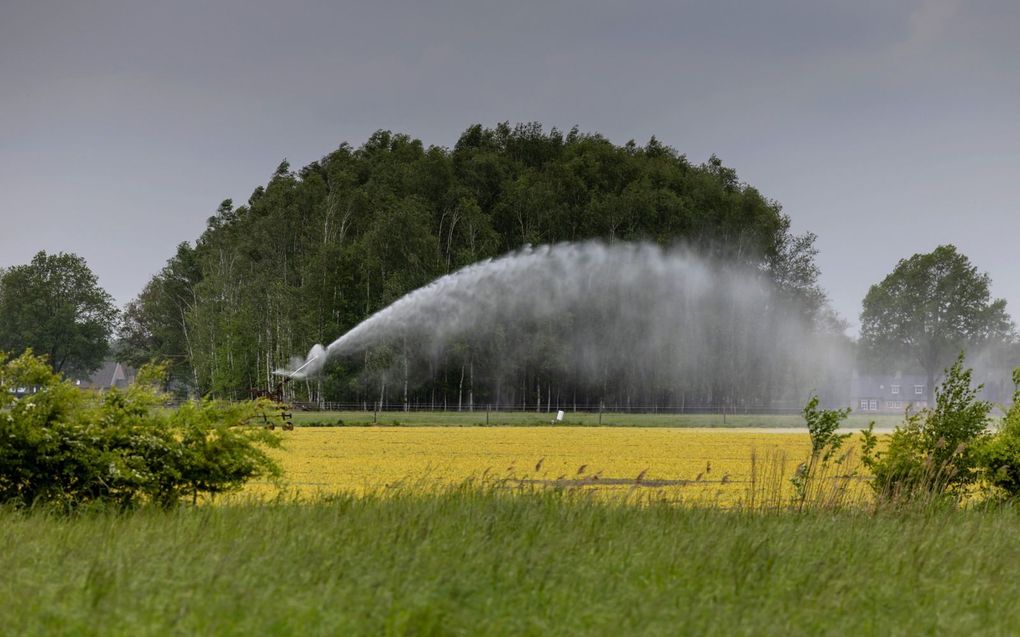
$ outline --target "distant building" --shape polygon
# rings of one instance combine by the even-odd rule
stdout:
[[[88,389],[96,391],[104,391],[114,388],[125,388],[134,382],[136,375],[135,369],[115,361],[107,361],[87,379],[76,380],[76,384],[83,389]]]
[[[933,388],[928,387],[926,377],[919,375],[855,375],[851,379],[850,406],[856,413],[902,413],[909,407],[913,412],[934,405],[934,397]],[[1010,370],[994,369],[973,372],[972,383],[984,386],[978,396],[982,399],[997,404],[1008,404],[1012,401],[1014,389]]]
[[[915,411],[927,407],[931,400],[931,391],[924,376],[908,375],[855,375],[851,381],[850,406],[855,412],[874,413],[903,413],[908,407]]]

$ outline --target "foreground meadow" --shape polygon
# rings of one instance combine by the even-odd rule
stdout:
[[[437,427],[301,428],[284,433],[283,449],[274,452],[285,473],[281,484],[260,483],[249,486],[248,494],[274,495],[282,491],[307,495],[350,491],[362,493],[409,487],[425,491],[469,480],[596,490],[601,494],[626,494],[647,498],[729,505],[746,498],[753,472],[778,471],[788,478],[811,452],[808,434],[730,429],[543,427]],[[780,487],[789,486],[786,479],[779,479]],[[752,468],[752,457],[759,465]]]
[[[37,512],[0,511],[1,624],[5,634],[146,635],[722,635],[745,634],[796,635],[1015,635],[1020,617],[1020,514],[1013,509],[882,513],[826,512],[759,514],[662,504],[633,507],[569,491],[543,490],[509,494],[504,491],[457,487],[430,494],[396,490],[384,497],[343,495],[312,502],[183,507],[168,511],[145,509],[126,514],[94,512],[68,517]]]
[[[427,635],[728,635],[732,634],[819,635],[1014,634],[1020,616],[1020,512],[1012,507],[790,507],[790,476],[811,451],[807,432],[702,429],[558,427],[418,427],[310,427],[282,432],[284,446],[273,452],[284,470],[282,482],[252,484],[244,494],[200,505],[127,510],[90,506],[70,516],[60,510],[0,508],[1,580],[0,622],[6,634]],[[783,507],[758,506],[748,499],[771,491]]]

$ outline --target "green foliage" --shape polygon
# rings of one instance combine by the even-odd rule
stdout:
[[[851,409],[847,408],[834,410],[818,409],[819,397],[814,394],[804,408],[802,414],[807,426],[812,446],[812,455],[818,457],[823,461],[829,461],[851,435],[837,433],[841,423],[849,416]]]
[[[170,364],[166,361],[157,361],[153,360],[146,363],[137,370],[135,377],[135,383],[142,386],[148,386],[158,390],[164,389],[168,381]]]
[[[991,298],[989,276],[978,271],[968,258],[951,245],[944,245],[927,254],[917,254],[899,262],[892,272],[879,283],[871,287],[863,302],[861,318],[861,342],[863,355],[875,366],[916,365],[926,372],[929,388],[934,387],[936,372],[949,363],[951,357],[961,350],[1003,340],[1013,332],[1013,326],[1005,310],[1005,300]]]
[[[277,465],[262,451],[266,447],[279,446],[279,437],[261,428],[249,425],[260,407],[252,403],[224,403],[207,400],[186,402],[170,412],[160,426],[173,433],[173,443],[168,451],[151,457],[151,464],[159,469],[153,472],[153,481],[146,485],[145,494],[153,501],[163,505],[170,505],[189,495],[194,502],[200,494],[214,495],[239,489],[250,479],[261,476],[279,476]]]
[[[945,381],[937,388],[935,406],[907,416],[905,423],[894,431],[884,452],[877,451],[877,443],[872,432],[866,432],[864,461],[875,476],[873,484],[878,494],[887,499],[902,501],[944,495],[960,496],[978,477],[976,447],[981,445],[989,422],[990,403],[977,398],[982,387],[972,387],[972,370],[963,368],[964,357],[961,353],[953,365],[945,371]]]
[[[945,371],[945,379],[935,392],[935,407],[927,412],[926,422],[922,432],[924,444],[933,451],[932,457],[936,463],[946,463],[955,456],[958,473],[965,474],[972,468],[972,458],[967,450],[987,429],[992,404],[978,398],[983,386],[972,386],[972,369],[963,368],[964,355],[961,351],[956,361]]]
[[[1020,389],[1014,393],[1013,402],[1007,411],[999,429],[995,434],[984,438],[976,451],[978,463],[981,468],[988,483],[1010,499],[1020,498]],[[1020,367],[1013,371],[1013,383],[1020,387]]]
[[[871,421],[866,429],[861,430],[862,439],[861,446],[861,452],[865,465],[872,469],[877,458],[879,443],[879,437],[874,433],[875,421]]]
[[[0,351],[20,352],[30,348],[45,356],[55,371],[71,374],[87,374],[100,366],[109,350],[109,339],[113,332],[118,314],[111,296],[99,287],[97,279],[80,256],[64,253],[49,255],[41,251],[33,257],[31,263],[0,270]]]
[[[56,375],[42,359],[27,353],[15,359],[0,358],[0,501],[22,505],[51,503],[70,508],[92,501],[107,502],[122,507],[148,501],[168,507],[188,495],[194,502],[201,494],[214,494],[237,488],[252,477],[277,475],[277,465],[265,454],[264,447],[278,445],[279,439],[263,429],[246,426],[258,406],[252,403],[229,404],[212,401],[189,402],[176,409],[163,409],[164,396],[150,386],[135,385],[123,391],[114,390],[101,395],[85,392]],[[28,390],[23,396],[13,393],[19,389]]]
[[[345,144],[321,159],[293,172],[285,163],[239,207],[229,199],[222,203],[193,247],[185,243],[126,311],[120,358],[136,366],[153,358],[172,361],[172,386],[189,385],[200,393],[235,398],[246,396],[250,387],[270,389],[276,381],[269,373],[315,342],[329,342],[403,294],[460,267],[533,244],[592,239],[654,241],[664,245],[687,242],[724,259],[767,273],[786,296],[801,300],[810,315],[822,305],[812,235],[794,236],[780,206],[745,184],[715,156],[700,166],[653,138],[643,147],[633,143],[618,147],[597,134],[551,130],[532,124],[469,127],[452,148],[429,147],[406,135],[378,131],[358,149]],[[593,387],[568,387],[557,381],[569,375],[573,362],[552,356],[525,362],[511,370],[501,368],[513,341],[470,349],[476,375],[468,380],[477,403],[528,397],[539,383],[556,393],[597,404]],[[458,403],[464,359],[458,352],[431,353],[416,374],[422,380],[418,398]],[[304,398],[375,402],[385,379],[352,384],[348,369],[330,365],[321,384],[291,384]],[[636,371],[630,387],[619,384],[619,394],[655,396],[656,389]],[[718,391],[685,394],[687,404],[710,402]],[[757,390],[765,401],[776,396],[764,381]]]
[[[806,503],[812,482],[829,477],[830,462],[841,466],[848,456],[835,457],[837,453],[851,434],[838,434],[839,425],[850,415],[850,408],[832,410],[818,409],[819,399],[818,395],[813,395],[804,407],[802,414],[808,429],[812,447],[811,455],[809,461],[800,467],[792,479],[797,501],[801,507]]]

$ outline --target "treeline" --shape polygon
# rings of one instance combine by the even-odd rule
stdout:
[[[794,236],[780,206],[743,182],[715,157],[699,165],[653,138],[646,144],[615,145],[595,133],[544,131],[539,124],[468,128],[452,148],[428,147],[406,135],[379,131],[358,149],[347,144],[295,172],[285,160],[243,206],[224,200],[195,244],[184,243],[125,311],[121,357],[136,364],[154,358],[170,361],[177,389],[225,397],[243,397],[252,388],[272,388],[277,380],[271,373],[314,343],[328,343],[402,295],[463,266],[525,246],[599,238],[609,241],[649,240],[662,245],[685,243],[728,263],[739,263],[771,279],[783,295],[795,299],[805,321],[816,329],[839,328],[818,285],[813,234]],[[579,383],[547,360],[522,362],[509,370],[468,347],[453,347],[421,364],[429,377],[383,396],[394,360],[387,352],[366,352],[360,360],[334,362],[318,382],[300,384],[298,400],[459,404],[499,402],[535,409],[537,403],[623,403],[667,406],[775,399],[775,389],[751,370],[728,390],[647,386],[638,372],[593,386]]]

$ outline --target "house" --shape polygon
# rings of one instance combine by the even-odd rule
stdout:
[[[855,374],[851,381],[850,406],[855,412],[874,413],[903,413],[908,407],[914,411],[927,407],[931,402],[931,388],[927,386],[927,381],[924,376],[912,375],[859,375]]]
[[[901,413],[909,407],[913,412],[934,405],[934,395],[923,375],[861,375],[855,374],[851,381],[850,406],[856,413]],[[1014,389],[1010,370],[989,368],[980,370],[973,370],[972,381],[975,387],[982,386],[978,397],[994,404],[1005,405],[1012,402]]]
[[[76,384],[83,389],[90,389],[96,391],[104,391],[114,388],[124,388],[134,382],[136,374],[135,369],[115,361],[107,361],[87,379],[76,380]]]

